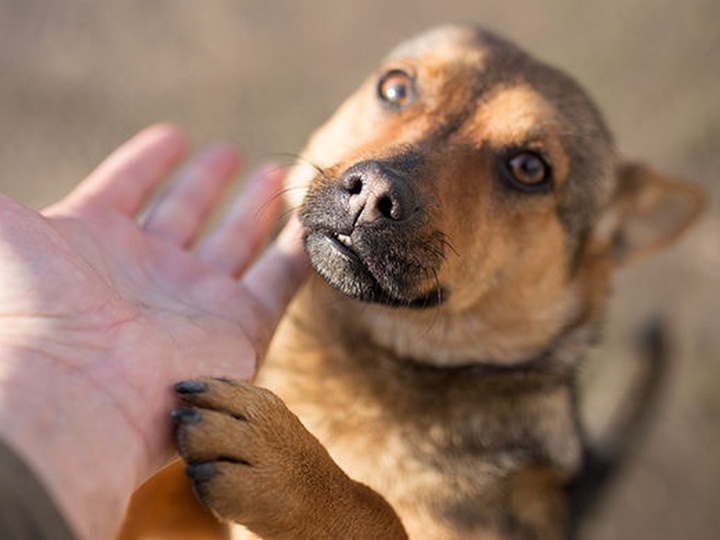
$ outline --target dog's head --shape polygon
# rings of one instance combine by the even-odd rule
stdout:
[[[592,102],[573,80],[492,34],[470,28],[444,27],[399,46],[386,61],[311,139],[302,159],[317,167],[311,173],[299,171],[289,178],[290,188],[303,188],[301,216],[310,262],[327,283],[351,300],[348,305],[366,304],[355,315],[375,341],[405,356],[444,365],[486,361],[504,365],[530,361],[572,332],[600,318],[610,268],[616,263],[653,249],[678,235],[696,217],[703,199],[695,189],[658,175],[643,166],[626,164],[618,157],[609,132]]]

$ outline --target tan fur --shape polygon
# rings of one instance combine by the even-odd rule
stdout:
[[[673,241],[701,211],[702,197],[697,190],[638,166],[623,163],[596,108],[572,80],[495,36],[473,29],[443,27],[400,46],[312,138],[302,157],[319,169],[299,167],[289,179],[290,193],[304,192],[302,215],[312,262],[334,287],[315,274],[299,293],[278,331],[260,377],[304,423],[308,433],[280,401],[254,386],[206,379],[204,391],[181,394],[183,405],[201,416],[181,423],[178,433],[181,454],[190,463],[214,461],[217,469],[212,477],[193,476],[199,497],[220,517],[241,522],[263,536],[275,538],[403,538],[404,530],[413,538],[557,539],[567,535],[570,516],[566,488],[582,468],[584,443],[577,415],[575,377],[579,363],[598,333],[613,266]],[[503,178],[504,156],[518,149],[540,155],[551,164],[552,182],[544,191],[525,192]],[[349,229],[347,213],[359,196],[348,187],[358,177],[365,184],[395,182],[385,193],[402,219],[373,207],[373,214],[358,213]],[[335,234],[352,234],[352,248],[387,293],[367,300],[343,269],[348,263]],[[393,108],[379,102],[378,82],[389,70],[403,70],[415,83],[409,104]],[[337,231],[325,237],[314,229],[328,215],[337,220]],[[423,310],[413,299],[435,298],[440,304]],[[396,255],[386,259],[379,246],[386,245]],[[402,197],[418,204],[402,211]],[[324,239],[337,247],[328,252]],[[399,260],[405,272],[392,268]]]
[[[175,540],[216,540],[226,538],[226,528],[205,508],[198,504],[184,475],[184,463],[176,460],[149,479],[134,494],[125,520],[115,540],[154,539],[171,538]]]

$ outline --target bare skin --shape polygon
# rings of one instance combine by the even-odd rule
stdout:
[[[65,199],[39,213],[0,195],[0,317],[0,437],[23,457],[42,481],[79,538],[98,539],[113,537],[133,489],[172,457],[170,410],[175,405],[172,383],[206,374],[251,380],[282,312],[305,275],[306,262],[299,240],[299,228],[292,220],[276,241],[260,254],[279,212],[282,175],[271,167],[257,172],[214,230],[196,242],[210,210],[239,169],[239,158],[232,149],[221,145],[202,152],[176,173],[171,184],[150,208],[144,209],[158,187],[188,153],[188,140],[177,128],[161,124],[142,132],[115,152]]]

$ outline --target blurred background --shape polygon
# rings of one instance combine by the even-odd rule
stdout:
[[[322,122],[374,67],[391,46],[414,33],[443,22],[479,23],[511,38],[540,57],[572,73],[597,100],[625,153],[671,174],[700,182],[712,197],[710,211],[697,229],[673,250],[618,273],[604,348],[591,359],[586,376],[595,389],[590,411],[596,425],[606,412],[614,389],[622,385],[625,363],[632,362],[637,334],[657,314],[669,322],[673,356],[672,378],[648,437],[644,439],[631,466],[589,524],[583,538],[595,540],[623,539],[718,539],[720,532],[720,213],[718,209],[720,158],[720,2],[716,0],[645,0],[447,1],[373,0],[351,1],[135,0],[0,0],[0,190],[37,209],[60,197],[90,171],[111,149],[150,123],[166,119],[181,124],[200,145],[225,139],[243,148],[248,165],[298,152],[311,130]]]

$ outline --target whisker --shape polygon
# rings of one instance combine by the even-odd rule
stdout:
[[[431,278],[435,284],[435,289],[438,299],[442,299],[442,291],[437,271],[432,266],[427,266],[422,269],[427,278]],[[420,340],[428,336],[438,322],[440,316],[441,304],[443,302],[439,302],[434,306],[433,313],[433,317],[425,330],[419,337]]]
[[[302,155],[290,152],[273,152],[265,154],[266,158],[276,160],[274,159],[280,157],[293,160],[295,162],[303,160]],[[293,163],[289,165],[283,165],[287,168],[292,167],[297,165],[297,163]]]
[[[459,257],[459,254],[451,242],[446,234],[442,232],[438,232],[438,236],[437,240],[442,246],[443,253],[445,254],[446,248],[450,251],[456,256]]]
[[[268,211],[268,209],[274,201],[275,202],[278,198],[284,199],[287,192],[286,188],[285,189],[278,190],[270,196],[260,205],[258,207],[255,213],[256,218],[262,217],[264,213]],[[287,209],[280,214],[285,216],[288,212]],[[292,210],[296,210],[299,208],[292,208],[290,213],[292,213]]]
[[[442,297],[443,293],[439,278],[436,270],[433,267],[431,270],[434,278],[436,291],[439,300],[435,307],[435,311],[433,320],[428,330],[428,331],[434,327],[438,320],[440,315],[440,312],[443,301]]]
[[[324,179],[328,180],[329,178],[326,172],[323,168],[309,160],[303,156],[299,154],[285,153],[268,154],[272,156],[275,155],[279,156],[288,157],[294,159],[296,162],[286,167],[288,168],[294,167],[309,166]]]
[[[285,222],[289,220],[290,216],[299,210],[299,208],[295,208],[289,207],[279,214],[278,219],[278,221],[283,222]]]

